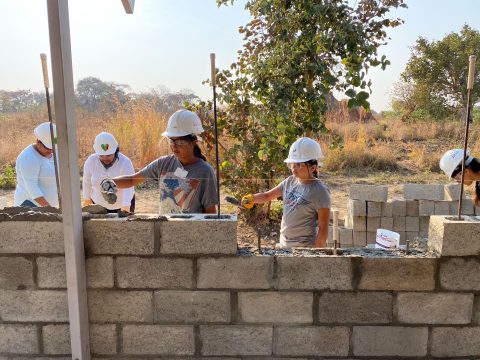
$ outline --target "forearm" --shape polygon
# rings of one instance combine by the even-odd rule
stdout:
[[[122,176],[116,177],[112,179],[114,181],[118,188],[129,188],[137,185],[143,182],[144,180],[143,176],[137,175],[125,175],[127,176]]]
[[[322,248],[326,247],[326,244],[328,236],[328,227],[319,227],[315,243],[315,247],[318,248]]]

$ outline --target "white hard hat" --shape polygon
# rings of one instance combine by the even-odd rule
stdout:
[[[324,156],[321,149],[319,144],[314,140],[310,138],[306,137],[302,137],[294,142],[291,146],[289,152],[288,158],[283,161],[289,163],[301,163],[306,162],[312,160],[316,160],[320,163]]]
[[[96,136],[93,147],[95,151],[96,154],[101,155],[110,155],[115,153],[118,147],[118,143],[113,135],[109,133],[105,132],[101,132]]]
[[[464,158],[464,149],[451,149],[444,153],[440,160],[439,165],[442,170],[451,178],[453,173],[457,167],[461,164]],[[466,164],[470,163],[468,162],[469,157],[470,152],[467,150],[466,156],[467,154]]]
[[[34,130],[34,134],[38,140],[40,140],[48,149],[52,149],[52,141],[50,131],[50,123],[48,122],[44,122],[36,127]],[[54,123],[53,125],[54,140],[56,144],[57,138],[56,126]]]
[[[179,137],[194,134],[196,135],[202,133],[204,130],[202,126],[200,118],[195,113],[185,109],[182,109],[177,111],[173,114],[169,118],[166,131],[162,133],[163,136],[172,137]]]

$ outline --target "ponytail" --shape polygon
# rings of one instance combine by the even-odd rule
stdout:
[[[473,199],[475,206],[480,206],[480,181],[476,181],[475,184],[475,189],[473,195]]]
[[[317,160],[310,160],[306,162],[307,166],[317,165],[317,169],[316,170],[312,172],[314,177],[317,178],[318,178],[318,164]]]
[[[196,144],[195,144],[193,149],[194,155],[195,156],[198,158],[200,158],[205,161],[207,161],[206,157],[202,154],[200,147]]]

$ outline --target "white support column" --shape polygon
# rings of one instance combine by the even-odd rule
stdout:
[[[84,245],[80,197],[80,187],[76,127],[74,90],[72,64],[69,23],[68,0],[47,0],[54,97],[55,115],[57,128],[61,193],[66,269],[72,359],[85,360],[90,360],[89,327],[87,303]]]
[[[134,8],[135,0],[122,0],[122,3],[124,7],[126,13],[129,14],[133,14],[134,10]]]

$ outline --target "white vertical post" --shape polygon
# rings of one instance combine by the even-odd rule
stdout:
[[[68,0],[47,0],[53,85],[54,89],[54,103],[57,128],[61,193],[66,270],[72,359],[85,360],[90,360],[89,329],[86,286],[85,263],[80,195],[80,186],[77,145],[74,90],[72,64],[69,23]]]

